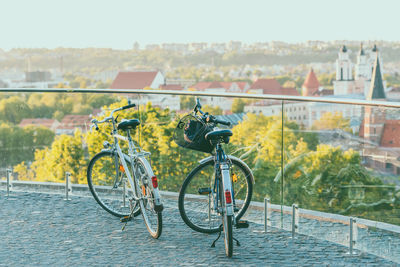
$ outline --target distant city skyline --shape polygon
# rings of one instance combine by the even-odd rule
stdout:
[[[367,1],[354,1],[338,0],[332,1],[308,0],[303,1],[289,0],[274,1],[256,0],[243,1],[225,0],[214,1],[210,0],[196,1],[181,0],[157,1],[133,1],[123,0],[117,1],[95,0],[61,0],[57,1],[47,0],[14,0],[1,2],[0,31],[1,37],[0,48],[7,50],[14,48],[97,47],[108,47],[116,49],[130,49],[136,41],[143,47],[149,44],[205,42],[210,43],[227,43],[232,40],[248,44],[259,42],[280,41],[296,43],[312,40],[330,41],[335,40],[371,40],[400,41],[400,35],[396,28],[400,23],[400,19],[397,13],[400,8],[400,2],[395,0]]]

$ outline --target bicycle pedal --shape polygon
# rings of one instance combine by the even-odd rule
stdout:
[[[199,194],[202,195],[206,195],[211,193],[211,191],[212,193],[211,188],[199,188],[198,191]]]
[[[237,222],[235,226],[235,227],[239,229],[242,228],[248,228],[249,226],[249,222],[244,220],[241,220]]]
[[[134,218],[130,216],[125,216],[121,218],[120,221],[122,223],[124,223],[132,220]]]

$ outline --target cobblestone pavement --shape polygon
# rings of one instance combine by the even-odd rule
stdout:
[[[237,266],[399,266],[394,263],[369,254],[363,253],[356,257],[350,257],[346,254],[348,250],[346,247],[300,235],[292,241],[288,232],[276,229],[267,234],[261,233],[262,225],[252,223],[249,229],[234,230],[234,236],[242,242],[240,247],[234,247],[233,259],[225,258],[223,240],[218,241],[215,248],[209,247],[217,235],[208,235],[195,232],[188,228],[181,219],[175,200],[166,200],[166,207],[163,213],[163,232],[160,240],[155,240],[150,237],[140,216],[129,223],[126,230],[122,232],[119,220],[103,211],[92,198],[73,196],[71,201],[64,201],[62,195],[53,194],[12,192],[10,197],[5,197],[5,191],[0,191],[0,266],[86,266],[90,265],[113,266],[205,266],[209,265],[218,266],[232,265]]]

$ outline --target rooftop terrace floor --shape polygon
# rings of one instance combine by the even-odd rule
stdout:
[[[108,266],[209,266],[224,266],[228,264],[236,266],[398,266],[397,264],[370,254],[364,253],[351,257],[347,255],[348,248],[325,241],[318,240],[308,236],[299,235],[293,240],[289,232],[274,228],[267,234],[262,233],[263,225],[251,223],[249,229],[234,230],[234,235],[241,243],[240,247],[234,246],[234,256],[230,259],[225,256],[222,238],[218,241],[215,248],[209,247],[217,235],[208,235],[195,232],[186,226],[180,217],[176,200],[166,199],[163,215],[163,233],[159,240],[151,239],[140,216],[129,222],[125,231],[121,231],[122,225],[117,218],[103,211],[93,198],[72,196],[72,201],[63,201],[64,195],[55,194],[14,192],[7,198],[5,191],[0,190],[0,266],[89,266],[97,265]]]

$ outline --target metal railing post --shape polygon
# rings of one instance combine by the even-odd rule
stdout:
[[[295,234],[298,230],[299,226],[299,217],[298,206],[295,204],[293,204],[292,207],[292,238],[296,237],[295,236]]]
[[[123,178],[123,204],[122,208],[126,208],[127,207],[126,204],[126,180],[127,179]]]
[[[208,221],[211,222],[211,193],[209,193],[208,196]]]
[[[270,218],[271,216],[270,203],[270,199],[268,198],[264,198],[264,232],[266,233],[268,230],[268,226],[271,226],[271,222]]]
[[[356,221],[356,219],[351,217],[350,220],[350,224],[349,243],[349,254],[352,255],[356,254],[354,251],[354,247],[356,244],[357,237],[358,231]]]
[[[71,178],[70,179],[71,174],[70,172],[66,172],[65,175],[65,182],[66,180],[65,189],[65,200],[70,200],[69,198],[69,194],[72,193],[72,185],[70,180]]]
[[[10,190],[12,187],[12,171],[11,169],[7,169],[6,171],[7,181],[7,198],[9,195]]]

